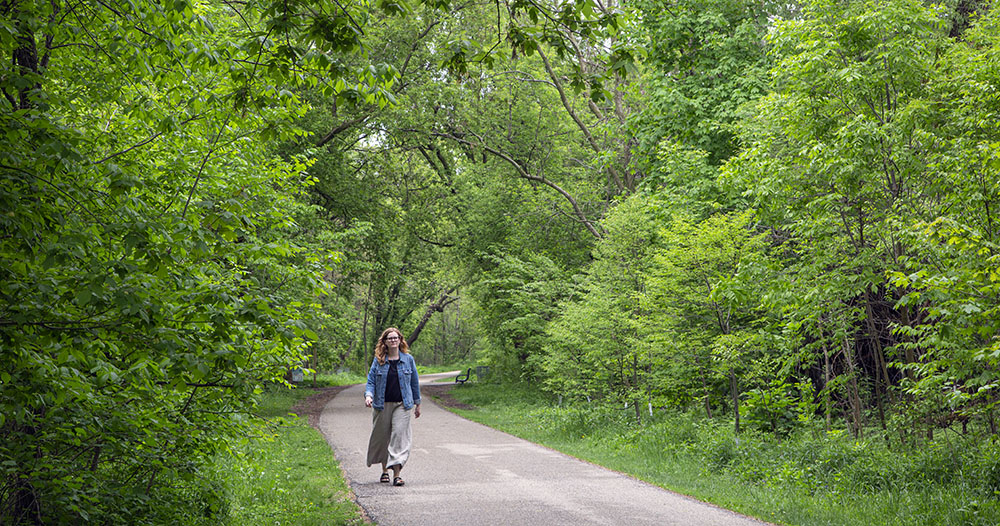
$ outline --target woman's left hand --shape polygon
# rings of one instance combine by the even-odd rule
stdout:
[[[419,418],[421,414],[420,407],[420,406],[421,405],[417,404],[414,409],[414,416],[415,418]]]

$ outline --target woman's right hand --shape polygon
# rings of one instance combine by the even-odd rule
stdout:
[[[366,397],[365,399],[365,403],[366,407],[372,407],[373,399],[370,397]]]

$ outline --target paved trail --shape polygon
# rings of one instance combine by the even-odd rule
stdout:
[[[364,406],[362,384],[345,389],[325,406],[318,423],[346,474],[361,506],[379,526],[468,525],[594,525],[761,526],[765,524],[587,463],[462,418],[443,409],[424,396],[421,418],[413,420],[413,451],[402,473],[407,485],[400,488],[378,483],[379,466],[364,466],[372,412]],[[422,384],[442,378],[444,374],[421,377]]]

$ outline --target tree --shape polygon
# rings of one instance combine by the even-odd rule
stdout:
[[[997,111],[997,102],[991,94],[1000,51],[997,35],[998,13],[994,10],[982,15],[944,55],[931,87],[936,105],[927,113],[926,140],[935,145],[929,165],[942,184],[934,190],[939,203],[937,218],[912,224],[903,238],[912,249],[891,274],[892,284],[899,293],[898,309],[918,310],[927,314],[895,327],[908,353],[923,353],[920,362],[910,364],[903,384],[906,394],[925,402],[919,413],[934,422],[944,423],[960,420],[964,429],[969,422],[979,420],[992,435],[998,432],[993,412],[997,401],[997,310],[1000,305],[996,286],[997,240],[998,170],[1000,166],[1000,149],[996,144],[997,125],[989,116]]]
[[[662,229],[663,248],[657,251],[648,277],[649,339],[658,349],[658,363],[679,362],[687,367],[674,367],[689,374],[672,381],[688,384],[689,391],[700,392],[708,416],[712,416],[712,405],[726,403],[716,396],[723,377],[737,428],[739,432],[739,402],[744,385],[750,382],[744,376],[755,382],[774,373],[775,368],[761,348],[770,343],[757,336],[763,315],[761,303],[770,274],[764,239],[755,229],[751,212],[719,214],[698,223],[689,222],[682,217],[676,217]],[[663,400],[670,403],[683,406],[687,397]]]
[[[519,76],[538,74],[544,69],[539,60],[507,59],[509,43],[489,58],[495,69],[481,69],[478,79],[453,61],[451,41],[472,34],[492,38],[493,7],[468,4],[449,14],[420,6],[406,22],[372,17],[365,41],[370,59],[399,74],[390,91],[398,105],[347,104],[316,89],[304,95],[315,106],[304,122],[311,135],[288,147],[286,151],[316,158],[311,172],[317,175],[315,203],[326,210],[333,229],[361,227],[340,250],[357,255],[356,260],[342,265],[341,290],[348,291],[359,314],[343,313],[355,320],[357,351],[366,355],[375,326],[400,325],[412,338],[458,287],[475,281],[497,246],[532,247],[561,246],[578,261],[591,241],[578,239],[593,215],[601,213],[600,185],[589,182],[595,177],[579,152],[573,135],[567,135],[568,119],[555,90]],[[539,223],[546,225],[527,236],[525,230]],[[571,194],[559,185],[576,187]],[[464,267],[457,272],[448,269],[449,265]],[[518,60],[529,72],[517,69]]]
[[[497,366],[502,380],[531,379],[541,374],[537,369],[547,350],[548,341],[545,332],[548,325],[560,312],[560,302],[575,293],[575,288],[568,275],[557,263],[542,255],[528,255],[522,259],[512,255],[490,257],[495,266],[472,288],[482,314],[481,325],[490,345],[489,350],[483,353],[484,360]]]
[[[300,320],[311,318],[313,298],[324,289],[319,278],[329,261],[309,256],[287,239],[297,226],[290,221],[300,190],[310,184],[304,159],[278,159],[267,150],[273,139],[295,134],[288,124],[300,106],[296,96],[263,85],[239,50],[242,20],[220,14],[214,5],[14,2],[4,4],[0,53],[11,58],[2,75],[0,109],[4,124],[0,157],[0,199],[5,211],[0,222],[0,342],[0,521],[7,523],[193,523],[209,519],[224,509],[215,482],[198,474],[206,459],[227,447],[226,437],[245,432],[257,392],[301,359],[306,341],[315,337]]]
[[[649,103],[630,120],[635,134],[640,166],[649,173],[655,172],[658,161],[654,153],[661,141],[707,152],[707,163],[716,167],[738,151],[733,127],[740,119],[740,106],[765,94],[768,90],[768,71],[772,65],[765,37],[771,17],[784,13],[790,6],[740,0],[679,0],[670,3],[638,1],[643,30],[640,34],[648,54],[643,75]]]
[[[330,150],[322,166],[311,159],[315,151],[296,143],[308,134],[293,125],[318,94],[337,105],[380,111],[398,99],[392,87],[403,71],[377,59],[366,36],[373,24],[412,9],[401,3],[278,1],[259,3],[40,2],[28,0],[0,4],[0,53],[7,59],[0,75],[0,112],[4,121],[0,158],[0,250],[5,264],[0,272],[0,383],[0,517],[4,523],[215,523],[223,508],[218,489],[198,472],[206,458],[227,447],[230,437],[246,432],[256,393],[302,359],[318,328],[325,334],[347,332],[346,324],[325,327],[325,307],[344,310],[352,295],[319,298],[338,279],[379,272],[383,281],[369,280],[363,305],[374,326],[405,321],[430,297],[440,306],[449,300],[427,290],[453,290],[430,261],[437,256],[426,248],[440,238],[425,237],[433,194],[409,184],[415,158],[384,155],[376,166],[387,175],[373,194],[362,188],[356,194],[382,204],[388,213],[358,219],[342,200],[322,201],[325,191],[364,186],[333,167],[338,158],[350,162],[374,160]],[[596,33],[617,23],[616,13],[595,15],[593,1],[557,8],[541,3],[511,4],[510,15],[547,19]],[[321,148],[370,117],[359,113],[316,132],[312,145]],[[384,253],[359,265],[340,257],[339,251],[357,246]],[[515,33],[520,46],[530,47],[555,34],[548,25],[533,33]],[[319,207],[303,204],[303,189],[314,188]],[[399,224],[416,232],[393,244]],[[466,46],[446,62],[462,65]],[[449,2],[432,2],[429,11],[448,10]],[[409,275],[408,266],[430,270]],[[323,225],[316,213],[333,220]]]
[[[783,245],[786,291],[774,297],[791,333],[798,333],[811,351],[809,367],[823,369],[821,384],[837,392],[847,419],[856,435],[865,427],[867,408],[877,408],[880,422],[886,426],[885,404],[892,401],[901,374],[892,370],[893,361],[913,382],[918,365],[926,360],[926,349],[892,327],[923,325],[929,312],[919,304],[898,301],[908,292],[890,286],[886,275],[899,271],[903,260],[915,257],[923,261],[926,255],[908,239],[911,225],[927,222],[946,210],[942,202],[947,176],[933,167],[938,146],[934,141],[929,85],[937,75],[939,56],[951,46],[944,8],[895,0],[849,4],[812,2],[804,6],[801,19],[778,20],[770,37],[776,55],[775,92],[757,102],[751,110],[756,117],[742,123],[741,139],[748,147],[725,166],[726,180],[751,195],[762,219]]]
[[[642,330],[648,307],[641,301],[646,291],[646,277],[654,253],[660,245],[655,218],[656,200],[637,193],[615,207],[602,224],[608,235],[594,249],[594,262],[588,266],[581,294],[564,305],[565,312],[556,319],[550,329],[551,344],[543,365],[547,378],[546,384],[550,390],[578,398],[586,397],[612,404],[625,403],[633,407],[637,421],[641,421],[640,405],[650,400],[650,361],[653,352],[643,337],[648,334]]]

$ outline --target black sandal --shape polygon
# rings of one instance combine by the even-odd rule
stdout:
[[[390,477],[388,473],[384,472],[383,474],[382,472],[380,479],[380,483],[389,483],[390,481]]]
[[[393,481],[393,486],[402,486],[405,484],[404,480],[400,477],[395,477]]]

